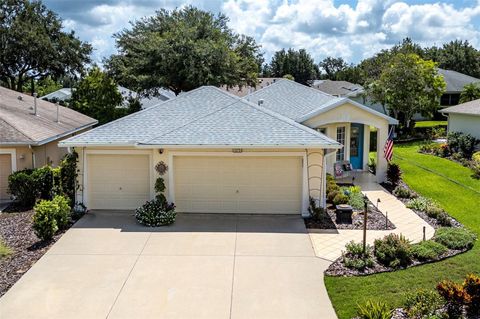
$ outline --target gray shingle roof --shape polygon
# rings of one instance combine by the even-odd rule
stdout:
[[[352,82],[344,81],[320,80],[314,83],[313,87],[325,93],[336,96],[341,97],[356,96],[364,91],[363,87],[361,85],[350,83]]]
[[[107,124],[85,133],[71,138],[61,143],[66,146],[85,145],[130,145],[195,146],[199,145],[212,146],[293,146],[311,146],[336,148],[341,145],[324,135],[273,112],[255,105],[214,87],[203,87],[180,95],[176,98]]]
[[[451,70],[447,70],[438,68],[438,72],[443,75],[444,79],[446,83],[446,93],[460,93],[463,89],[464,86],[471,83],[480,82],[480,79],[473,77]]]
[[[40,145],[94,125],[98,122],[96,120],[73,110],[62,106],[58,106],[59,113],[58,122],[56,121],[57,117],[57,105],[37,98],[37,115],[33,115],[34,97],[14,91],[6,88],[0,87],[0,144],[23,144]]]
[[[386,115],[376,111],[368,107],[344,97],[337,97],[324,93],[317,89],[303,85],[287,79],[282,79],[264,88],[244,97],[244,99],[252,102],[258,104],[260,100],[263,100],[262,106],[272,111],[283,115],[290,118],[299,123],[301,123],[313,117],[345,103],[349,103],[377,116],[387,119],[390,124],[398,124],[398,121]]]
[[[480,99],[479,99],[457,105],[445,108],[440,111],[443,113],[454,113],[471,115],[475,115],[480,116]]]
[[[263,100],[262,106],[275,112],[297,121],[307,114],[320,108],[333,104],[342,100],[342,99],[322,92],[318,90],[298,83],[287,79],[280,79],[274,83],[248,95],[243,98],[258,105],[259,100]]]

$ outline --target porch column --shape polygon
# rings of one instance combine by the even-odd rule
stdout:
[[[377,128],[377,155],[376,178],[378,183],[386,181],[387,163],[386,159],[384,157],[383,151],[386,141],[388,137],[388,123],[387,125]]]
[[[364,133],[363,152],[363,165],[362,169],[366,171],[368,171],[369,156],[370,146],[370,126],[368,125],[364,125]]]

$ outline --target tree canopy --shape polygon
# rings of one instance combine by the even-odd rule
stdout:
[[[338,78],[341,72],[346,70],[348,68],[348,64],[345,62],[343,58],[339,57],[338,58],[332,57],[326,57],[326,58],[319,62],[319,65],[320,69],[324,71],[325,73],[326,78],[332,80],[339,80]]]
[[[228,18],[221,14],[216,15],[190,6],[172,11],[163,10],[157,11],[154,16],[145,18],[132,24],[132,29],[126,29],[114,35],[119,53],[105,61],[106,67],[119,83],[138,91],[142,91],[149,95],[155,95],[161,87],[170,89],[177,94],[183,91],[188,91],[203,85],[227,86],[242,85],[255,85],[263,58],[258,46],[253,38],[236,34],[227,26]]]
[[[310,84],[311,81],[318,78],[319,72],[318,67],[311,56],[304,48],[297,51],[291,48],[287,50],[283,49],[275,53],[268,67],[268,72],[270,76],[277,77],[283,77],[286,75],[292,75],[296,82],[304,84]]]
[[[377,91],[377,102],[384,104],[397,120],[398,119],[403,127],[410,129],[414,114],[419,113],[431,115],[439,106],[440,97],[445,90],[446,85],[442,75],[438,74],[436,64],[432,60],[425,61],[417,55],[412,53],[398,53],[392,59],[382,72],[378,80],[373,83]]]
[[[90,62],[89,56],[92,49],[90,45],[76,38],[74,32],[62,32],[62,22],[55,13],[49,10],[39,1],[17,0],[0,0],[0,81],[4,86],[21,92],[24,84],[32,79],[38,79],[50,76],[54,78],[69,74],[76,74],[83,71],[85,64]]]
[[[139,110],[140,106],[138,100],[130,99],[125,104],[124,99],[118,89],[117,85],[111,77],[97,67],[93,67],[88,74],[88,75],[81,79],[75,87],[72,93],[72,98],[68,106],[81,113],[89,116],[98,120],[100,125],[111,121]]]
[[[475,100],[480,99],[480,87],[479,83],[473,83],[465,85],[460,95],[460,100],[458,102],[463,103]]]

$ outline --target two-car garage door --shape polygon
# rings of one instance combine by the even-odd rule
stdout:
[[[175,203],[179,212],[228,213],[294,214],[300,214],[302,203],[302,157],[231,156],[227,157],[201,156],[179,156],[174,158],[174,181]]]
[[[300,214],[302,207],[302,157],[272,156],[174,156],[171,170],[173,186],[173,196],[178,212],[205,213]],[[89,154],[87,158],[88,162],[88,205],[90,209],[134,209],[150,199],[151,180],[150,159],[148,155],[115,154]],[[168,180],[168,174],[163,177]]]

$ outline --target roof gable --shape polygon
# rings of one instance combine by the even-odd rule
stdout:
[[[445,108],[440,111],[443,113],[452,113],[463,114],[480,116],[480,99],[475,100],[471,101],[468,102],[453,106]]]
[[[480,79],[458,72],[451,70],[447,70],[438,68],[438,72],[443,76],[446,83],[446,93],[460,93],[463,89],[465,85],[477,82],[480,82]]]

